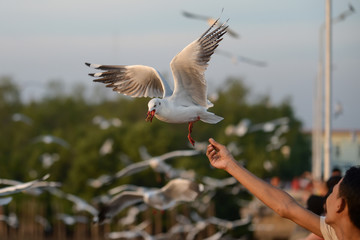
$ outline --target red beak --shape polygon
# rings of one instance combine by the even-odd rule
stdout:
[[[148,111],[147,114],[147,116],[145,120],[148,121],[152,122],[152,120],[155,114],[155,110],[151,110],[153,111]]]

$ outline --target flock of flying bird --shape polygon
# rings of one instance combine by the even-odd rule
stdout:
[[[71,215],[63,213],[57,213],[56,218],[68,225],[79,223],[89,223],[93,221],[101,224],[110,221],[121,212],[127,211],[127,215],[117,221],[124,226],[130,226],[136,224],[137,215],[150,208],[161,210],[171,209],[181,203],[186,202],[195,209],[191,214],[190,219],[182,215],[177,216],[177,223],[166,232],[156,236],[152,236],[143,229],[150,222],[144,222],[130,231],[114,232],[107,233],[106,237],[110,239],[141,237],[145,239],[168,239],[175,234],[186,234],[186,239],[194,239],[198,233],[210,225],[215,225],[220,230],[208,239],[219,239],[232,229],[241,226],[250,226],[251,219],[247,217],[233,221],[218,218],[213,216],[205,219],[199,215],[207,210],[212,199],[216,193],[217,189],[226,189],[231,194],[237,194],[243,189],[232,176],[221,180],[205,176],[201,177],[192,170],[176,168],[167,163],[181,157],[189,157],[201,154],[205,150],[201,148],[202,143],[197,143],[194,149],[188,150],[177,150],[154,157],[150,155],[145,147],[140,147],[139,151],[142,161],[127,164],[127,166],[112,175],[102,175],[95,179],[88,179],[88,187],[100,189],[113,184],[117,180],[150,169],[157,173],[162,173],[169,180],[166,185],[160,188],[151,188],[127,184],[114,187],[107,191],[107,193],[93,198],[91,204],[83,199],[70,193],[66,193],[61,190],[61,183],[48,181],[49,174],[40,179],[24,183],[17,181],[5,179],[0,179],[0,184],[9,186],[0,189],[0,205],[8,205],[12,200],[12,195],[19,192],[35,195],[47,191],[53,195],[73,203],[74,214],[86,212],[92,216],[92,220],[84,215]],[[289,118],[278,118],[264,123],[252,124],[249,119],[244,119],[234,126],[230,125],[225,131],[226,135],[233,134],[239,137],[258,131],[270,132],[279,137],[288,130]],[[67,149],[71,145],[64,140],[50,135],[36,137],[33,142],[41,142],[45,144],[57,144]],[[16,215],[13,213],[8,216],[1,216],[0,220],[6,221],[9,226],[17,227],[19,223],[17,222]],[[52,228],[48,220],[38,215],[35,220],[47,229]],[[48,158],[59,156],[55,154],[48,154]]]
[[[146,120],[151,122],[154,116],[162,121],[170,123],[188,123],[188,140],[194,147],[195,143],[191,136],[193,124],[199,120],[211,124],[215,124],[224,119],[206,110],[214,105],[207,99],[207,85],[204,74],[211,56],[216,51],[220,54],[230,56],[229,52],[215,50],[226,33],[235,38],[240,38],[236,32],[228,28],[227,22],[221,23],[215,19],[194,14],[183,12],[184,16],[204,20],[210,24],[210,28],[197,39],[188,45],[174,57],[170,64],[174,80],[174,86],[173,90],[157,70],[149,66],[137,65],[104,65],[85,63],[90,67],[104,71],[88,75],[96,77],[94,81],[104,83],[108,87],[122,94],[134,97],[152,97],[148,104],[148,111]],[[122,224],[134,224],[137,214],[151,207],[160,210],[170,209],[182,202],[186,202],[197,205],[197,211],[204,211],[215,194],[218,188],[224,189],[230,186],[233,193],[237,182],[233,177],[221,180],[206,177],[200,178],[191,170],[177,169],[166,163],[169,159],[187,156],[193,156],[202,152],[198,150],[182,150],[170,152],[156,157],[151,157],[144,148],[138,150],[144,161],[130,164],[113,175],[103,175],[95,179],[88,179],[88,185],[94,188],[100,188],[111,184],[116,180],[139,172],[149,168],[158,173],[164,173],[169,180],[167,184],[160,188],[150,188],[132,185],[123,185],[111,189],[104,195],[94,198],[93,202],[102,207],[98,208],[84,200],[72,194],[60,191],[61,183],[48,181],[49,174],[37,180],[23,183],[15,180],[0,179],[0,184],[9,186],[0,189],[0,206],[9,204],[12,200],[12,195],[19,192],[37,195],[46,190],[55,196],[68,200],[73,203],[75,212],[87,212],[93,217],[93,221],[101,224],[112,219],[121,212],[128,208],[128,215],[118,221]],[[203,219],[195,210],[191,215],[191,220],[182,215],[178,215],[178,223],[167,232],[157,236],[151,236],[143,230],[149,223],[145,221],[130,231],[108,233],[107,238],[114,239],[122,237],[128,238],[140,236],[146,239],[169,239],[172,234],[187,232],[187,239],[194,239],[197,233],[210,224],[216,225],[221,230],[207,239],[220,239],[225,233],[233,228],[250,224],[250,218],[229,221],[213,217]],[[281,132],[275,132],[273,143],[279,142],[280,135],[288,130],[286,127],[288,122],[288,118],[281,118],[267,123],[251,125],[250,120],[245,119],[236,126],[229,126],[226,130],[226,134],[241,136],[256,131],[273,132],[279,124],[283,126]],[[50,135],[42,135],[33,139],[32,143],[58,144],[65,148],[70,148],[70,144],[63,139]],[[102,129],[121,126],[121,120],[116,118],[106,119],[97,115],[92,121]],[[71,225],[77,222],[89,222],[85,216],[71,216],[60,212],[56,217],[66,224]],[[55,161],[59,161],[59,156],[55,154],[48,154],[43,156],[43,166],[47,168]],[[108,139],[100,149],[99,154],[104,155],[112,151],[113,140]],[[31,126],[32,120],[23,114],[17,113],[12,116],[13,121],[21,121]],[[254,65],[265,66],[264,62],[256,61],[243,57],[237,59]],[[0,216],[0,220],[11,222],[16,222],[13,215],[9,216]],[[36,221],[49,227],[48,220],[38,215]]]
[[[73,203],[73,209],[74,213],[81,213],[86,212],[93,217],[92,221],[101,224],[109,221],[115,216],[128,208],[127,215],[119,220],[119,224],[126,226],[130,226],[136,224],[136,216],[141,212],[146,210],[150,207],[160,210],[172,209],[179,204],[185,202],[195,205],[198,211],[205,211],[212,198],[215,194],[217,189],[223,189],[229,186],[234,186],[237,182],[234,178],[230,178],[219,180],[214,178],[206,177],[202,177],[202,183],[198,183],[194,178],[196,176],[189,174],[187,178],[174,175],[166,175],[170,179],[166,185],[160,188],[150,188],[131,185],[123,185],[110,189],[107,193],[92,200],[92,204],[79,197],[61,190],[61,183],[57,182],[47,181],[49,173],[42,178],[28,182],[23,183],[18,181],[6,179],[0,179],[0,185],[9,185],[0,189],[0,207],[9,204],[12,200],[12,195],[21,192],[33,195],[39,195],[46,191],[59,198],[65,199]],[[242,219],[234,221],[229,221],[212,217],[207,219],[203,219],[194,211],[191,218],[195,223],[181,215],[177,216],[180,220],[167,233],[163,233],[157,236],[151,236],[143,230],[144,222],[130,231],[108,233],[106,237],[112,239],[128,236],[142,236],[146,239],[168,239],[173,234],[187,234],[187,239],[194,239],[197,233],[204,229],[208,224],[213,224],[219,227],[220,231],[216,236],[221,236],[234,227],[247,225],[250,224],[250,218]],[[178,157],[191,156],[201,153],[199,151],[193,150],[178,150],[156,157],[150,157],[150,159],[131,164],[115,174],[114,178],[119,178],[135,174],[149,167],[158,172],[162,172],[164,170],[155,166],[169,159]],[[71,215],[63,213],[57,213],[56,218],[62,221],[67,225],[73,225],[77,223],[90,223],[91,221],[86,215]],[[0,220],[4,221],[11,227],[17,228],[19,223],[15,214],[12,213],[8,216],[0,215]],[[48,220],[38,214],[34,220],[45,227],[43,229],[52,229]],[[102,187],[110,182],[104,181],[102,186],[94,186],[89,183],[92,187]],[[138,151],[145,152],[144,148]],[[103,205],[102,208],[94,207]],[[143,156],[150,156],[143,153]],[[177,170],[180,172],[186,170]]]

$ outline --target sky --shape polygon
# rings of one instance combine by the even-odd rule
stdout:
[[[209,94],[221,88],[228,77],[237,77],[242,78],[251,91],[253,98],[266,94],[270,96],[273,103],[276,104],[290,97],[297,118],[303,122],[305,130],[312,128],[314,89],[318,68],[320,27],[325,20],[325,1],[315,0],[232,0],[215,1],[211,0],[184,0],[180,1],[158,0],[109,0],[97,1],[93,0],[61,1],[37,0],[16,0],[10,1],[0,0],[0,76],[10,76],[21,88],[22,98],[26,100],[39,98],[44,94],[50,81],[60,81],[70,88],[77,84],[83,84],[88,90],[96,87],[87,74],[91,71],[83,62],[124,65],[139,64],[153,66],[166,76],[171,76],[169,65],[172,58],[187,45],[202,35],[208,27],[205,21],[183,17],[183,11],[216,18],[220,17],[222,21],[228,20],[229,27],[241,36],[237,40],[226,34],[218,49],[255,60],[266,62],[266,67],[260,67],[243,62],[233,63],[230,58],[217,54],[213,54],[205,75],[208,82]],[[344,20],[333,25],[332,42],[332,96],[333,108],[338,101],[343,105],[343,114],[332,121],[332,129],[360,129],[359,93],[360,85],[360,0],[344,1],[332,0],[332,14],[333,18],[348,10],[350,3],[356,11]],[[118,94],[108,89],[108,95]]]

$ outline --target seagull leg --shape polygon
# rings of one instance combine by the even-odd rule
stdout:
[[[189,132],[188,135],[189,142],[194,146],[195,142],[191,136],[192,129],[193,127],[193,123],[195,123],[195,122],[200,120],[200,119],[199,115],[196,120],[191,122],[189,122],[188,129]]]

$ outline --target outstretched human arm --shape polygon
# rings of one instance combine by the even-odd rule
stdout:
[[[282,217],[289,219],[319,236],[322,236],[320,229],[320,217],[299,205],[290,195],[280,189],[273,186],[260,179],[244,168],[235,160],[226,147],[218,143],[214,139],[210,138],[206,154],[212,166],[226,171],[234,177],[255,196]]]

